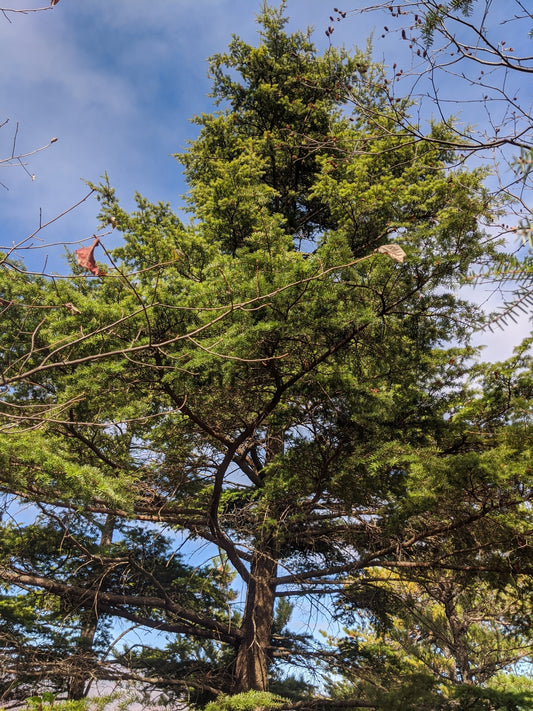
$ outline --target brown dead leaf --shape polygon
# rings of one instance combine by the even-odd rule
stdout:
[[[94,251],[100,242],[98,237],[95,237],[93,244],[89,247],[81,248],[75,251],[79,265],[87,269],[96,276],[100,276],[102,273],[96,263],[94,257]]]

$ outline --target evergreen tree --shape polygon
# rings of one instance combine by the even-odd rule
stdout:
[[[0,575],[14,601],[20,590],[42,591],[80,621],[77,649],[85,646],[96,659],[90,674],[104,678],[139,679],[203,702],[219,693],[265,692],[292,657],[317,659],[309,640],[286,631],[286,599],[339,595],[358,572],[373,569],[427,571],[428,566],[479,573],[490,563],[496,587],[500,575],[529,565],[519,537],[528,524],[529,473],[527,440],[496,446],[510,424],[494,419],[495,439],[473,434],[462,403],[484,399],[468,389],[467,378],[475,353],[467,338],[482,316],[456,292],[474,263],[490,265],[497,247],[477,226],[495,210],[482,186],[483,171],[463,171],[439,140],[413,144],[397,133],[379,84],[380,70],[365,54],[331,50],[320,56],[307,33],[286,34],[284,10],[264,7],[259,16],[260,44],[256,48],[234,38],[227,54],[212,58],[213,98],[222,106],[218,113],[198,118],[199,136],[180,157],[188,179],[191,220],[187,225],[166,206],[137,197],[137,211],[127,215],[107,182],[98,187],[103,223],[116,225],[125,238],[120,248],[102,253],[107,266],[93,265],[93,279],[72,259],[72,278],[51,283],[9,267],[0,274],[7,329],[3,337],[4,427],[0,440],[3,492],[37,504],[55,529],[43,561],[35,558],[28,544],[34,528],[20,525],[18,549],[3,530]],[[98,620],[122,620],[169,635],[167,649],[149,642],[120,652],[114,665],[97,651]],[[376,106],[379,122],[366,110],[348,115],[341,98],[347,85],[365,106]],[[101,537],[105,522],[113,521],[114,539]],[[446,136],[446,127],[434,126],[433,135]],[[84,670],[71,675],[84,683]]]

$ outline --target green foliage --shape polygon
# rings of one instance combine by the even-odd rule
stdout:
[[[339,641],[339,672],[356,686],[359,694],[374,700],[377,708],[412,709],[525,709],[531,706],[533,686],[531,680],[531,642],[517,621],[524,616],[528,617],[529,600],[515,596],[515,584],[520,589],[528,585],[526,579],[518,580],[499,590],[494,588],[491,580],[473,582],[463,573],[428,572],[425,576],[387,573],[375,570],[357,580],[346,590],[344,614],[356,610],[368,622]],[[347,687],[341,685],[337,691],[347,692]],[[510,668],[520,659],[515,669]]]
[[[202,222],[201,229],[208,239],[220,243],[224,251],[231,253],[253,239],[254,230],[265,226],[266,213],[283,215],[286,230],[299,245],[317,237],[331,224],[327,205],[314,197],[312,189],[319,167],[320,155],[335,159],[343,152],[339,145],[338,127],[350,124],[339,111],[346,89],[357,87],[361,101],[376,106],[383,98],[366,95],[368,74],[375,71],[367,54],[357,52],[353,56],[344,50],[330,49],[324,57],[318,54],[309,33],[297,32],[288,36],[283,30],[286,20],[283,3],[278,10],[265,5],[259,16],[261,45],[254,47],[234,36],[227,53],[215,55],[210,64],[215,102],[230,107],[219,114],[197,117],[196,122],[201,128],[200,135],[179,158],[183,165],[191,187],[188,197],[190,208]]]
[[[249,691],[250,692],[229,696],[223,696],[205,706],[205,711],[267,711],[275,709],[284,704],[287,700],[268,692]]]
[[[115,694],[108,695],[90,699],[83,699],[75,701],[71,700],[58,700],[54,694],[50,692],[44,692],[39,696],[28,697],[23,704],[18,707],[20,711],[50,711],[53,709],[56,711],[103,711],[108,707],[113,707],[120,703],[119,697]]]

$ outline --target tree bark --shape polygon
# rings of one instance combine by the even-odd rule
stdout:
[[[253,555],[242,626],[243,637],[239,644],[235,666],[234,694],[251,690],[268,690],[268,665],[270,658],[272,629],[274,614],[275,586],[277,567],[277,561],[272,551],[256,550]]]
[[[278,543],[274,539],[271,532],[266,533],[259,528],[258,537],[250,566],[250,575],[241,630],[243,634],[238,646],[235,667],[234,694],[251,690],[268,691],[268,667],[271,656],[271,644],[278,562]],[[268,425],[265,446],[265,465],[269,464],[276,456],[283,454],[284,448],[284,433],[282,429]],[[270,518],[276,518],[275,511],[269,511]]]

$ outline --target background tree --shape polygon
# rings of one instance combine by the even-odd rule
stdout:
[[[530,575],[513,574],[511,570],[528,569],[527,557],[518,563],[517,552],[510,554],[508,573],[501,567],[496,580],[494,563],[501,555],[500,535],[509,524],[509,511],[501,514],[498,524],[492,529],[490,541],[483,541],[475,532],[464,552],[463,567],[445,571],[430,546],[426,552],[429,564],[425,573],[407,566],[392,571],[380,569],[364,571],[349,584],[340,598],[339,618],[358,625],[339,641],[338,671],[347,681],[332,685],[338,696],[353,695],[355,687],[378,708],[419,709],[455,708],[482,709],[528,709],[531,705],[531,636],[529,627]],[[530,343],[525,342],[508,363],[498,363],[474,369],[471,385],[479,392],[455,414],[462,432],[461,451],[468,452],[483,442],[490,459],[498,458],[498,449],[515,450],[515,442],[530,441],[531,364]],[[485,565],[473,579],[468,571],[472,555],[478,563],[485,557]],[[528,534],[516,521],[512,524],[526,549]]]
[[[531,109],[521,81],[527,82],[533,70],[529,49],[531,40],[530,16],[520,0],[513,0],[503,8],[485,0],[468,0],[440,3],[433,0],[420,0],[413,3],[393,4],[386,2],[371,5],[359,10],[335,11],[335,19],[342,21],[357,14],[370,13],[388,20],[381,37],[389,42],[399,40],[395,79],[387,81],[393,99],[395,89],[410,81],[412,92],[406,92],[400,99],[410,95],[414,99],[432,103],[435,115],[439,115],[454,133],[457,141],[455,145],[463,154],[480,151],[487,155],[489,150],[508,145],[515,150],[532,148]],[[469,110],[461,105],[464,89],[470,91],[470,100],[486,112],[487,120],[473,122],[453,119],[460,110],[461,117]],[[414,138],[424,139],[421,128],[407,116],[399,116]],[[404,56],[413,59],[411,67],[403,64]],[[426,110],[420,115],[423,119],[433,114]],[[326,33],[332,38],[335,24]],[[402,56],[402,43],[407,52]],[[456,92],[455,98],[450,94],[453,88]]]
[[[398,575],[389,571],[368,571],[368,584],[363,587],[356,581],[352,594],[348,589],[345,598],[348,609],[360,611],[352,618],[357,626],[338,642],[338,672],[346,681],[332,684],[332,693],[340,698],[354,695],[354,687],[378,709],[449,709],[453,708],[484,709],[530,709],[533,692],[531,677],[531,641],[528,627],[522,623],[528,616],[526,591],[529,582],[523,580],[513,581],[510,595],[503,589],[495,589],[490,582],[475,580],[458,572],[448,573],[430,571],[424,576],[418,574],[413,582],[408,573]]]
[[[456,292],[474,264],[490,267],[498,257],[497,242],[478,227],[495,209],[483,184],[484,171],[463,169],[446,142],[447,126],[434,125],[425,142],[406,142],[384,91],[375,92],[367,77],[381,73],[366,54],[331,50],[320,56],[306,33],[286,34],[283,7],[261,11],[259,47],[234,39],[227,54],[211,59],[214,98],[224,105],[218,114],[199,117],[200,134],[181,158],[189,183],[190,224],[185,224],[164,204],[152,204],[138,195],[136,212],[125,213],[107,182],[98,187],[102,224],[115,226],[124,234],[124,245],[109,253],[99,241],[92,279],[71,254],[72,277],[50,281],[8,261],[0,275],[6,325],[2,355],[4,429],[0,441],[3,493],[37,504],[44,518],[36,524],[51,537],[50,555],[36,560],[30,542],[35,526],[20,524],[16,548],[6,525],[0,573],[9,600],[24,601],[28,591],[41,590],[77,628],[71,677],[84,694],[88,678],[136,679],[203,702],[221,692],[265,691],[293,658],[316,665],[317,649],[286,629],[287,600],[339,595],[361,570],[461,571],[472,576],[491,570],[494,586],[508,584],[510,572],[526,574],[531,565],[520,534],[529,527],[529,438],[507,438],[512,422],[495,416],[491,439],[471,423],[476,402],[484,413],[485,396],[467,385],[473,351],[467,337],[483,317]],[[140,649],[133,644],[110,661],[98,644],[110,620],[168,634],[167,649],[148,636]],[[383,119],[378,125],[367,109],[348,115],[342,88],[349,85],[363,106],[375,106]],[[356,695],[348,703],[365,707],[374,702]],[[111,521],[116,537],[103,532]]]

